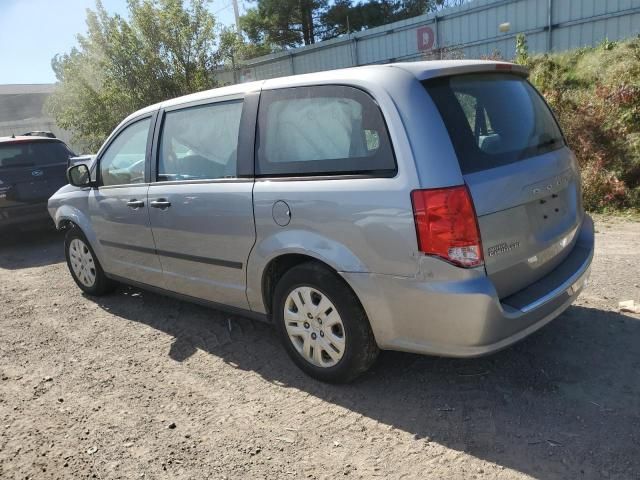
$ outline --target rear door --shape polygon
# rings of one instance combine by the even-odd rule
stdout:
[[[154,177],[148,192],[150,219],[158,255],[163,268],[165,288],[185,295],[241,308],[248,308],[246,293],[246,261],[255,240],[252,193],[253,187],[253,143],[257,102],[257,94],[252,94],[246,99],[239,95],[168,108],[163,113],[155,145],[152,173]]]
[[[57,141],[40,140],[36,141],[31,140],[27,141],[22,141],[0,143],[0,208],[24,205],[46,203],[49,197],[61,187],[67,183],[65,178],[66,166],[71,154],[64,143]]]
[[[448,130],[466,183],[474,200],[483,246],[486,270],[501,297],[507,296],[525,287],[550,272],[570,253],[578,227],[583,219],[579,175],[575,158],[569,149],[551,112],[539,93],[521,76],[505,73],[476,73],[427,80],[424,84],[437,106]]]

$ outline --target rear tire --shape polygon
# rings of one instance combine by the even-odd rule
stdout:
[[[282,276],[275,289],[273,303],[273,318],[286,351],[297,366],[312,378],[331,383],[348,383],[364,372],[373,364],[379,352],[365,312],[359,301],[353,292],[340,276],[328,268],[316,262],[308,262],[293,267]]]
[[[65,254],[67,265],[72,276],[79,288],[89,295],[98,296],[104,295],[113,291],[117,284],[106,276],[95,254],[88,241],[82,232],[78,227],[74,227],[67,231],[65,238]]]

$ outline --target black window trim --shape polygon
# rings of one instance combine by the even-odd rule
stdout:
[[[368,91],[358,86],[346,83],[320,83],[316,84],[290,86],[263,90],[262,89],[255,117],[254,140],[254,169],[256,181],[301,181],[362,179],[377,178],[395,178],[398,174],[398,163],[387,120],[376,98]],[[258,163],[259,129],[259,118],[260,108],[264,108],[264,94],[268,92],[279,92],[288,90],[315,87],[347,87],[361,92],[368,97],[377,108],[382,119],[394,164],[393,169],[359,171],[355,170],[331,172],[292,173],[288,174],[278,173],[259,173]],[[319,96],[326,96],[326,92],[322,94],[314,92],[310,97]]]
[[[289,175],[271,176],[266,175],[260,176],[256,176],[255,181],[258,182],[283,182],[306,181],[318,181],[341,180],[364,180],[369,179],[394,178],[397,176],[397,172],[393,173],[385,173],[388,171],[381,171],[384,173],[374,173],[377,171],[370,171],[367,173],[354,173],[351,171],[348,172],[331,174],[309,174],[305,176],[300,176],[300,174]]]
[[[95,165],[96,177],[96,184],[98,189],[106,189],[148,185],[149,181],[149,162],[154,132],[158,110],[156,110],[133,118],[128,121],[119,128],[100,149],[96,157]],[[130,126],[138,122],[146,119],[150,119],[149,127],[147,135],[147,141],[145,151],[145,178],[143,183],[135,183],[112,185],[102,185],[101,170],[102,159],[105,153],[117,138]]]
[[[243,183],[253,181],[253,162],[255,138],[255,127],[260,91],[228,95],[192,101],[173,105],[159,110],[155,123],[155,127],[152,144],[149,178],[149,184],[171,185],[213,183]],[[236,178],[196,179],[190,180],[158,181],[157,177],[159,157],[160,144],[166,113],[195,107],[239,101],[243,104],[239,129],[237,152],[237,161]]]

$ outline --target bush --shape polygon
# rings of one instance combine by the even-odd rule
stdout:
[[[585,208],[594,211],[631,208],[640,210],[640,37],[626,42],[613,42],[605,41],[598,47],[580,49],[560,54],[532,56],[519,55],[517,60],[530,68],[530,80],[539,89],[555,112],[571,147],[577,156],[582,171]]]

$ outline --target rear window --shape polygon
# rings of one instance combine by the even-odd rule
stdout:
[[[516,75],[491,73],[487,74],[472,74],[440,78],[425,81],[424,85],[434,101],[445,123],[460,163],[463,174],[471,173],[509,164],[554,150],[564,146],[563,136],[550,110],[538,92],[524,79]]]
[[[21,142],[0,144],[0,168],[21,167],[39,167],[53,164],[66,163],[71,155],[65,144],[58,142],[39,141],[37,142]]]
[[[261,176],[289,176],[367,174],[393,177],[397,168],[385,123],[378,105],[367,93],[352,87],[334,85],[326,86],[300,87],[266,91],[261,94],[258,123],[258,151],[257,174]]]

